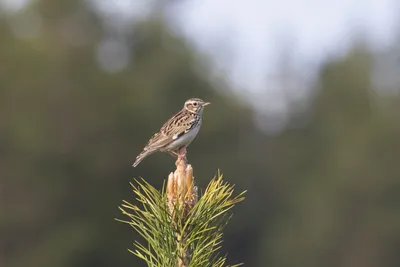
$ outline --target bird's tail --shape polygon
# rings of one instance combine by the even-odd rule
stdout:
[[[146,157],[155,152],[155,150],[143,150],[136,158],[136,159],[132,166],[134,167],[138,166],[141,161]]]

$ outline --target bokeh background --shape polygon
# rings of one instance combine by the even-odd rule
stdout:
[[[117,208],[122,200],[134,201],[129,182],[140,175],[159,188],[174,166],[174,161],[169,155],[160,153],[151,156],[134,169],[131,164],[151,135],[190,97],[199,97],[213,103],[205,111],[203,128],[189,150],[189,159],[194,167],[197,183],[202,189],[220,168],[227,181],[236,184],[237,191],[248,190],[246,201],[234,208],[235,215],[225,231],[223,252],[228,254],[229,263],[245,262],[247,266],[294,267],[302,266],[367,267],[400,267],[400,18],[400,5],[395,1],[305,1],[117,0],[1,0],[0,5],[0,212],[0,265],[7,267],[78,267],[145,266],[142,262],[127,251],[137,237],[130,227],[113,220],[122,217]]]

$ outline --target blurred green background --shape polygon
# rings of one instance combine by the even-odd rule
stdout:
[[[249,90],[236,90],[223,71],[216,71],[210,58],[198,51],[192,43],[174,31],[165,15],[165,8],[180,1],[155,1],[150,13],[145,18],[119,24],[110,22],[119,18],[104,16],[92,2],[73,0],[35,0],[14,12],[3,8],[0,14],[0,202],[0,265],[7,267],[70,267],[145,266],[142,262],[127,251],[137,236],[128,226],[116,222],[113,218],[122,218],[117,208],[122,200],[134,201],[129,184],[134,177],[142,176],[155,186],[161,188],[163,181],[174,168],[174,161],[169,155],[160,153],[151,156],[134,169],[130,165],[151,135],[190,97],[199,97],[213,104],[205,110],[203,126],[198,137],[189,148],[189,161],[193,165],[198,185],[203,188],[220,168],[227,181],[236,184],[237,191],[248,190],[246,201],[234,208],[235,215],[226,230],[223,252],[228,253],[229,263],[246,262],[245,266],[292,267],[296,266],[379,267],[400,267],[400,122],[399,37],[383,49],[371,49],[363,35],[357,36],[342,55],[326,57],[307,82],[298,77],[290,62],[290,51],[282,51],[281,61],[275,64],[281,81],[277,86],[287,94],[287,111],[279,116],[261,109],[270,103],[261,92],[254,103],[249,97]],[[291,97],[297,87],[309,89],[301,98]],[[277,130],[272,126],[281,125],[282,115],[287,122]]]

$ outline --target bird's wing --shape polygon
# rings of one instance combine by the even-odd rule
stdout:
[[[185,112],[182,111],[165,123],[160,130],[160,133],[164,134],[166,136],[172,137],[172,141],[177,139],[189,131],[197,125],[198,119],[196,116],[192,116],[189,114]]]
[[[161,127],[160,131],[153,135],[153,137],[149,140],[147,145],[146,145],[144,150],[153,149],[160,149],[166,146],[186,133],[192,129],[197,123],[197,118],[195,117],[189,120],[187,119],[188,114],[182,111],[171,118]]]
[[[166,135],[161,132],[156,132],[158,133],[154,134],[152,138],[151,137],[144,149],[145,150],[150,150],[148,149],[156,150],[161,148],[167,145],[171,142],[173,141],[172,137]]]

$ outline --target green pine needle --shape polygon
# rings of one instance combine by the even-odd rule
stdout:
[[[176,214],[173,219],[169,213],[166,193],[164,187],[161,192],[156,189],[143,179],[135,180],[135,184],[131,183],[135,196],[141,207],[125,201],[119,208],[123,214],[127,216],[129,220],[116,220],[128,224],[146,240],[146,245],[135,241],[134,246],[137,249],[129,251],[146,262],[149,267],[175,267],[177,263],[177,258],[182,248],[190,253],[190,267],[223,267],[226,263],[226,256],[220,256],[217,252],[220,248],[222,243],[223,229],[229,221],[232,215],[228,213],[236,204],[244,200],[244,192],[234,196],[234,186],[222,180],[222,175],[218,172],[218,177],[211,180],[204,193],[186,217],[181,209],[175,206]],[[184,240],[178,243],[177,235]],[[240,264],[229,267],[241,266]]]

